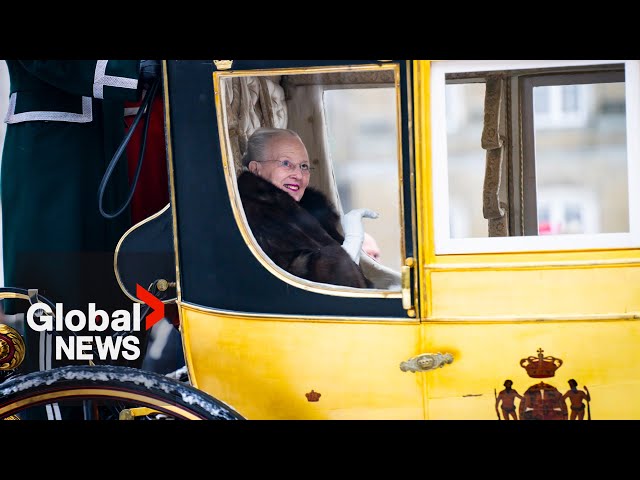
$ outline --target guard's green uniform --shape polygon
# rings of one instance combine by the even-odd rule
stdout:
[[[113,253],[118,241],[131,224],[127,212],[114,219],[103,219],[98,208],[98,188],[108,164],[124,136],[124,100],[139,100],[138,78],[140,60],[78,60],[74,61],[24,60],[6,60],[11,81],[9,106],[5,121],[7,127],[2,160],[1,182],[3,230],[4,280],[6,286],[35,289],[54,302],[63,302],[66,310],[77,308],[86,312],[88,302],[96,302],[96,307],[111,311],[115,308],[132,308],[118,286],[113,269]],[[110,180],[102,207],[110,213],[124,203],[129,188],[124,157]]]
[[[124,137],[124,101],[139,101],[141,90],[138,86],[140,60],[87,60],[65,61],[31,60],[7,60],[10,82],[9,108],[5,118],[7,125],[2,161],[1,189],[3,233],[4,277],[5,286],[34,289],[55,303],[63,302],[65,311],[78,309],[86,313],[91,302],[112,316],[115,309],[132,309],[132,303],[119,288],[113,268],[113,254],[118,241],[131,225],[128,211],[113,219],[103,218],[98,209],[98,189],[107,167]],[[21,369],[24,373],[37,370],[44,370],[75,361],[56,360],[54,353],[55,343],[52,333],[33,331],[25,324],[26,357]],[[103,208],[108,212],[115,212],[125,202],[129,187],[126,158],[122,158],[112,176],[104,197]],[[52,404],[27,411],[24,418],[74,418],[80,411],[77,407]],[[104,332],[79,332],[80,335],[110,335],[110,329]],[[15,306],[5,302],[10,314]]]

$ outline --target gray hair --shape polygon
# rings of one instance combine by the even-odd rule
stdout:
[[[279,128],[269,128],[265,127],[255,130],[253,133],[248,139],[247,144],[247,150],[242,159],[242,165],[246,170],[250,162],[264,160],[267,154],[267,151],[270,144],[274,139],[286,136],[291,136],[301,140],[298,134],[294,130]]]

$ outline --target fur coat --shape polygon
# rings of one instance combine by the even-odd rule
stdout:
[[[340,223],[339,215],[323,193],[308,186],[301,200],[297,202],[286,192],[250,172],[243,172],[238,179],[238,187],[247,220],[254,236],[261,247],[274,263],[296,276],[316,282],[348,286],[359,288],[371,288],[372,284],[364,275],[359,265],[355,263],[341,246],[344,239],[338,230]]]

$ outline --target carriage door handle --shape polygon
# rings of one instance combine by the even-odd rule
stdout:
[[[447,364],[451,364],[453,361],[453,356],[448,353],[443,354],[439,353],[434,354],[430,353],[425,353],[411,358],[408,360],[400,363],[400,369],[404,372],[408,371],[413,372],[419,372],[432,370],[443,367]]]
[[[405,264],[401,268],[401,284],[402,306],[407,311],[407,315],[412,318],[416,316],[415,308],[413,304],[412,297],[411,270],[415,265],[415,260],[411,257],[405,258]]]

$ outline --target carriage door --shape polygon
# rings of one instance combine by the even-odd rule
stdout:
[[[633,340],[638,337],[638,249],[640,245],[638,151],[638,62],[605,60],[553,61],[439,61],[414,63],[416,180],[419,242],[419,293],[423,352],[451,355],[453,362],[440,370],[416,374],[425,376],[425,417],[431,419],[601,419],[638,418],[638,353]]]
[[[417,244],[413,168],[411,62],[370,60],[236,60],[205,62],[168,62],[168,76],[177,230],[181,319],[191,378],[197,387],[230,404],[249,419],[424,419],[424,376],[414,374],[415,356],[421,353],[420,320],[414,294]],[[362,207],[376,211],[380,218],[362,220],[367,236],[358,262],[371,287],[359,288],[342,283],[309,280],[304,269],[287,270],[280,256],[267,254],[247,218],[239,187],[248,140],[260,126],[294,130],[308,150],[309,162],[303,173],[300,159],[293,159],[293,166],[272,154],[259,159],[271,168],[302,172],[309,181],[304,197],[313,189],[322,194],[340,215]],[[281,232],[300,227],[293,221],[278,223]]]

